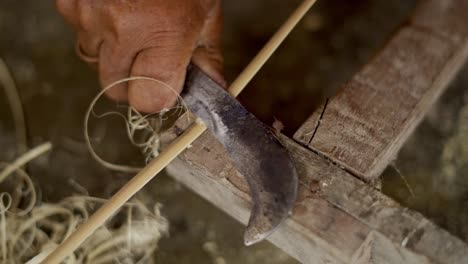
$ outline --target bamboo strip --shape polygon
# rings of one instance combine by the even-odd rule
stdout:
[[[206,130],[206,127],[200,119],[197,119],[183,134],[167,147],[167,149],[145,167],[133,178],[116,193],[113,197],[100,208],[67,239],[46,258],[43,263],[52,264],[59,263],[74,251],[88,237],[100,226],[108,219],[127,201],[142,188],[195,140]],[[234,96],[238,95],[255,75],[294,28],[300,20],[317,0],[304,0],[301,5],[297,8],[244,70],[232,84],[228,91]]]

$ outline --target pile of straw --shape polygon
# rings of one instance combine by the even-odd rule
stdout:
[[[18,158],[12,163],[1,163],[0,174],[0,263],[39,263],[69,236],[73,233],[80,224],[86,221],[89,217],[105,200],[86,196],[75,196],[69,197],[57,203],[42,203],[37,200],[37,190],[27,172],[23,167],[29,162],[40,156],[48,153],[52,148],[51,143],[46,142],[28,151],[27,146],[23,112],[17,91],[12,78],[4,62],[0,58],[0,82],[5,90],[15,123],[16,133]],[[141,202],[135,199],[126,204],[111,221],[102,226],[91,236],[71,255],[63,262],[72,264],[85,263],[151,263],[159,240],[162,236],[168,233],[169,222],[160,214],[160,205],[156,204],[151,211]],[[146,134],[144,143],[133,142],[142,148],[151,157],[156,156],[159,143],[156,133],[140,114],[135,119],[135,111],[131,110],[129,117],[129,134],[133,137],[137,129],[153,132]]]

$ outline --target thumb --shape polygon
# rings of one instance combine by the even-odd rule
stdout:
[[[133,81],[129,83],[128,90],[128,97],[129,103],[139,111],[146,112],[155,112],[167,107],[171,106],[176,102],[178,93],[182,90],[185,79],[187,67],[191,60],[217,82],[221,85],[225,86],[225,82],[222,74],[222,65],[223,61],[220,48],[220,39],[222,24],[221,1],[215,0],[213,6],[210,10],[204,23],[201,27],[201,31],[193,28],[188,32],[179,32],[165,33],[162,37],[157,39],[158,44],[150,48],[145,49],[139,52],[134,61],[131,71],[131,76],[148,76],[159,80],[171,86],[174,90],[169,89],[163,85],[154,84],[148,85],[150,83],[143,81]]]
[[[178,94],[182,90],[187,68],[193,51],[194,41],[181,36],[172,36],[166,40],[161,40],[160,45],[145,49],[139,52],[134,61],[131,71],[131,76],[144,76],[154,78],[167,84],[171,89],[164,85],[141,80],[131,81],[128,86],[128,102],[139,111],[148,113],[160,111],[164,108],[171,107],[176,102]]]
[[[199,46],[194,52],[192,60],[194,64],[198,66],[201,69],[216,82],[223,87],[226,88],[227,84],[223,76],[223,59],[221,53],[219,49],[215,49],[208,47],[203,46]]]
[[[202,29],[198,45],[193,54],[192,61],[215,81],[222,86],[226,88],[226,83],[223,76],[223,59],[221,49],[221,34],[223,22],[221,6],[221,1],[215,1],[213,6],[209,13]]]

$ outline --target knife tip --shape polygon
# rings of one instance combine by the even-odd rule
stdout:
[[[266,239],[269,235],[273,233],[274,229],[271,229],[266,232],[263,232],[258,229],[254,226],[248,226],[244,234],[244,243],[246,246],[250,246],[260,242]]]

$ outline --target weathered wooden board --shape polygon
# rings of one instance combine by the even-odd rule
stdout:
[[[328,103],[313,114],[296,133],[294,138],[309,148],[329,158],[355,175],[368,179],[378,177],[385,168],[395,157],[401,146],[431,106],[461,67],[468,54],[468,0],[429,0],[422,1],[415,13],[409,20],[389,41],[385,47],[332,98]]]
[[[270,241],[304,263],[468,263],[468,245],[432,223],[418,213],[402,207],[390,198],[356,178],[351,173],[366,178],[376,177],[384,169],[432,103],[439,95],[460,67],[468,53],[468,0],[428,0],[423,2],[409,22],[394,35],[384,49],[347,84],[338,95],[327,104],[321,118],[322,111],[315,112],[294,136],[303,146],[286,137],[282,137],[296,164],[300,180],[299,195],[292,216],[270,237]],[[168,167],[169,173],[194,191],[244,224],[248,221],[250,202],[246,181],[234,168],[223,148],[210,133],[205,133],[196,142]]]
[[[305,263],[364,263],[361,254],[385,261],[379,263],[468,263],[468,248],[466,244],[431,223],[419,214],[403,208],[392,200],[336,166],[327,160],[317,155],[288,138],[283,137],[282,141],[290,151],[296,164],[300,179],[299,197],[294,209],[292,217],[273,234],[270,239],[273,243],[297,259]],[[243,178],[234,168],[229,158],[220,144],[210,133],[205,133],[196,142],[168,167],[168,172],[179,181],[242,223],[246,224],[250,209],[250,203],[247,184]]]

